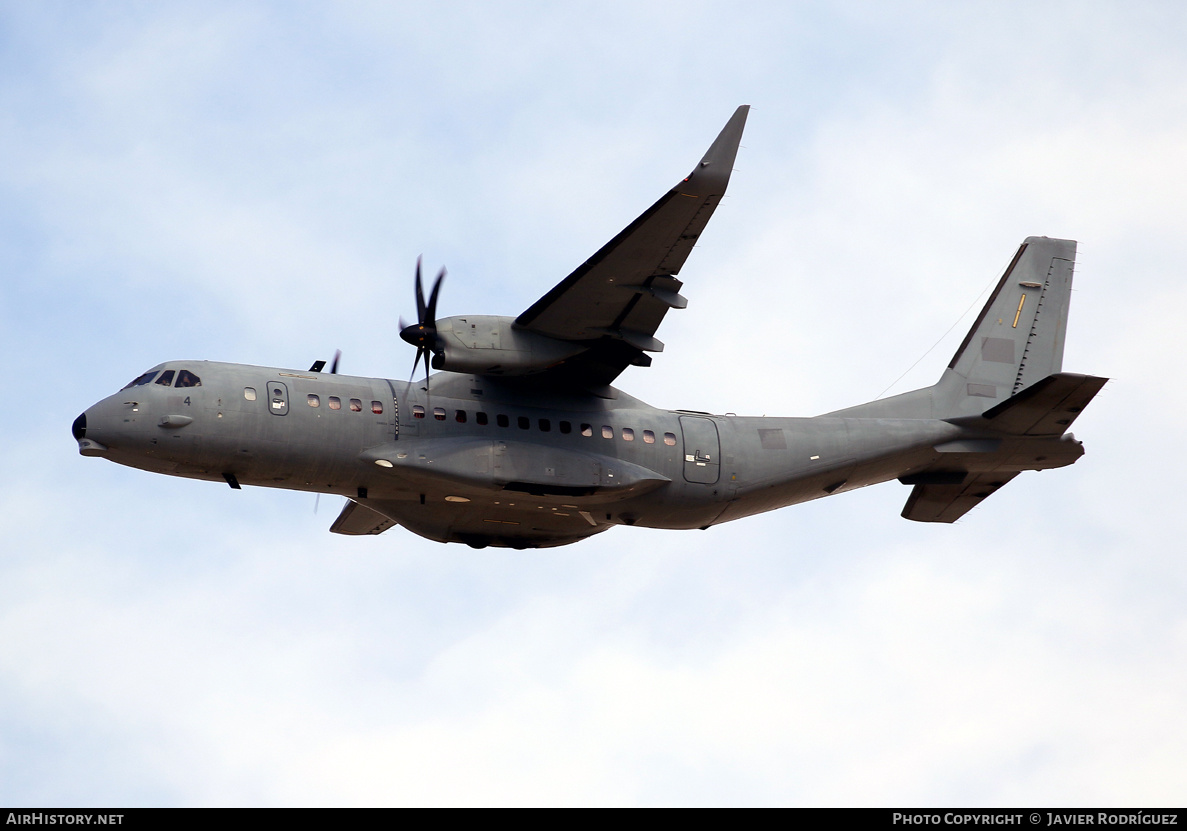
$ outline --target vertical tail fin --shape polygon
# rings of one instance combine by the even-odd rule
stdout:
[[[1076,241],[1029,236],[1022,244],[937,384],[831,413],[836,416],[875,418],[954,418],[979,415],[1062,369],[1064,347],[1076,248]]]
[[[1022,244],[936,387],[936,407],[947,417],[979,414],[1043,379],[1061,371],[1077,242],[1043,237],[1028,237]]]

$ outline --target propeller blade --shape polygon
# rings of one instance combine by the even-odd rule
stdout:
[[[421,262],[422,258],[418,257],[415,276],[415,291],[417,306],[417,323],[423,325],[425,321],[425,314],[426,310],[421,272]]]
[[[338,372],[339,361],[342,354],[340,349],[335,351],[335,355],[332,361],[330,369],[330,374],[337,374]]]
[[[446,275],[446,270],[442,267],[433,285],[428,303],[425,319],[421,319],[423,323],[435,329],[436,317],[436,309],[438,296],[441,285]]]
[[[417,351],[409,382],[410,384],[423,355],[426,372],[426,390],[430,381],[428,381],[434,349],[438,348],[438,340],[436,326],[436,310],[441,286],[446,275],[446,269],[442,268],[434,281],[427,302],[424,293],[422,270],[422,257],[418,257],[415,274],[415,292],[417,307],[417,323],[408,325],[401,316],[399,322],[401,339],[416,347]]]
[[[419,364],[422,352],[422,349],[418,347],[416,351],[416,355],[414,360],[414,364],[410,375],[410,379],[414,379],[416,372],[416,370]]]

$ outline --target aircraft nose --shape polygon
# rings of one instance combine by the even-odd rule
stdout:
[[[87,426],[87,413],[83,412],[73,422],[71,431],[78,444],[80,454],[84,456],[101,456],[107,451],[107,447],[91,438],[86,438]]]

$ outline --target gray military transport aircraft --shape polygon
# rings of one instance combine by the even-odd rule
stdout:
[[[1023,471],[1073,464],[1085,452],[1067,428],[1108,379],[1061,372],[1076,242],[1027,237],[936,385],[811,418],[738,417],[652,407],[610,386],[627,366],[647,366],[664,345],[654,335],[668,310],[687,307],[677,275],[726,190],[749,108],[739,107],[695,169],[593,256],[516,318],[472,315],[435,319],[441,272],[426,302],[417,265],[417,322],[400,330],[426,366],[424,384],[340,375],[320,360],[307,371],[190,360],[163,362],[78,416],[72,430],[81,454],[159,473],[213,481],[339,494],[349,499],[330,531],[348,535],[378,534],[397,524],[431,540],[519,548],[567,545],[619,525],[701,530],[716,524],[893,479],[912,487],[902,516],[924,522],[953,522]]]

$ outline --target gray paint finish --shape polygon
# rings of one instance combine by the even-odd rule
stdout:
[[[420,383],[206,361],[169,361],[149,371],[201,379],[200,385],[181,388],[150,382],[127,387],[92,406],[72,426],[81,453],[149,471],[231,484],[340,494],[350,499],[330,530],[347,535],[380,534],[397,523],[431,540],[520,548],[565,545],[622,524],[672,529],[700,528],[894,479],[912,487],[902,516],[924,522],[953,522],[1023,471],[1066,466],[1083,455],[1083,447],[1067,430],[1106,379],[1061,372],[1076,243],[1033,236],[1024,241],[947,369],[933,386],[811,418],[758,418],[698,414],[655,408],[608,385],[627,365],[648,365],[645,351],[663,348],[654,335],[667,310],[686,307],[677,274],[726,189],[748,108],[736,112],[693,173],[517,319],[470,315],[436,321],[437,340],[428,348],[443,371]]]

